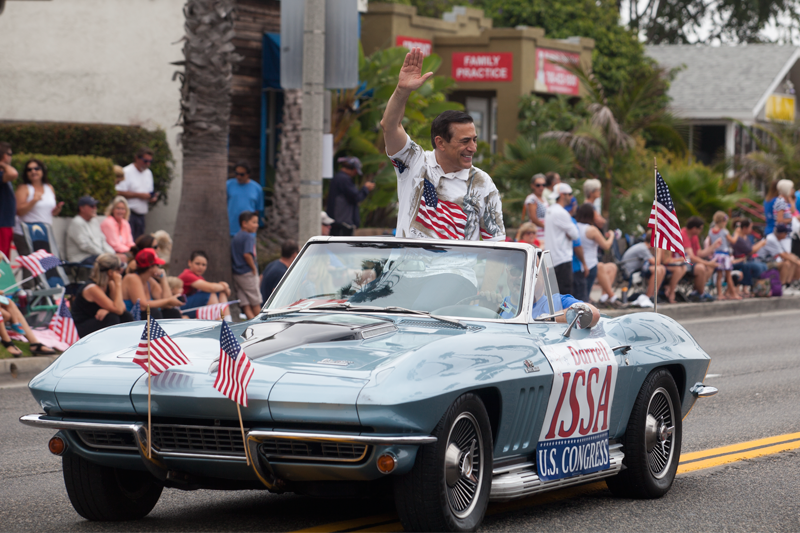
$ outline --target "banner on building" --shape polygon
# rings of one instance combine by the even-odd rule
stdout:
[[[452,53],[452,76],[455,81],[470,82],[493,82],[500,81],[505,82],[512,81],[513,53]]]
[[[766,105],[766,119],[772,121],[793,123],[795,120],[796,100],[794,95],[780,95],[774,94],[769,96]]]
[[[424,58],[432,54],[432,41],[419,38],[403,36],[396,36],[396,47],[404,47],[410,50],[414,48],[419,48],[421,51]]]
[[[558,64],[578,65],[580,60],[580,54],[544,48],[536,48],[536,72],[535,91],[542,92],[575,95],[579,95],[579,78]]]

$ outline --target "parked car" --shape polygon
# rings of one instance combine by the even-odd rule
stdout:
[[[249,404],[242,411],[245,439],[239,425],[236,405],[213,388],[219,359],[220,322],[165,320],[160,324],[193,363],[157,375],[151,381],[152,455],[148,455],[148,378],[132,359],[143,328],[142,322],[109,327],[79,341],[29,384],[44,413],[21,417],[22,423],[57,430],[49,449],[61,456],[67,493],[78,514],[90,520],[124,520],[144,517],[152,510],[164,488],[263,489],[281,493],[353,495],[393,490],[400,519],[407,530],[466,531],[478,528],[490,500],[506,500],[603,478],[616,495],[657,499],[671,488],[681,451],[682,421],[698,398],[717,392],[702,383],[711,360],[687,331],[670,318],[650,312],[597,320],[594,308],[559,293],[549,253],[521,243],[426,241],[385,238],[319,238],[308,242],[256,319],[230,326],[256,370],[248,389]]]

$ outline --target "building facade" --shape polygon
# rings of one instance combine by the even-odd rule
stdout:
[[[371,2],[367,13],[362,16],[361,39],[365,54],[393,46],[418,47],[426,54],[435,53],[443,59],[439,74],[451,76],[458,84],[448,99],[462,103],[474,119],[479,138],[488,141],[493,151],[501,150],[504,142],[513,141],[517,136],[519,97],[532,94],[547,95],[565,94],[577,98],[584,94],[578,78],[558,64],[574,64],[590,72],[594,40],[575,36],[565,40],[548,39],[541,28],[493,28],[491,19],[487,18],[482,10],[463,7],[457,7],[439,19],[418,16],[416,7]]]

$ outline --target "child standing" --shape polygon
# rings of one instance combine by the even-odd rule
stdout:
[[[713,218],[713,225],[710,230],[706,242],[706,246],[712,245],[718,241],[720,242],[714,253],[713,259],[717,264],[717,277],[716,282],[718,298],[721,300],[729,299],[738,300],[742,299],[733,283],[732,274],[733,267],[732,250],[732,246],[737,240],[731,236],[726,228],[728,217],[723,211],[717,211]],[[722,291],[722,280],[723,272],[727,285],[727,290],[724,297]]]
[[[256,234],[259,223],[259,214],[254,211],[244,211],[239,216],[240,229],[231,241],[231,255],[233,275],[233,283],[236,289],[240,307],[245,313],[248,320],[253,318],[258,314],[262,300],[260,292],[258,269],[256,258]]]

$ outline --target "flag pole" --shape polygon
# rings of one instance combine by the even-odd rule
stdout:
[[[149,302],[147,308],[147,322],[146,326],[147,332],[147,349],[148,371],[148,458],[151,459],[152,445],[152,436],[151,413],[151,355],[150,351],[151,335],[151,323],[150,318],[151,312]]]
[[[655,263],[654,282],[654,312],[658,314],[658,295],[659,291],[658,278],[658,269],[659,263],[658,259],[659,255],[659,250],[658,246],[659,242],[658,237],[658,208],[656,204],[655,215],[655,225],[653,239],[656,259]],[[654,157],[654,183],[655,187],[654,192],[657,201],[657,163],[655,155]]]
[[[246,462],[247,466],[250,466],[247,441],[246,441],[241,412],[239,403],[235,402],[237,407],[237,411],[238,415],[243,442],[244,450],[246,458]]]
[[[35,278],[37,276],[33,275],[32,275],[4,289],[4,292],[9,293],[7,292]]]

